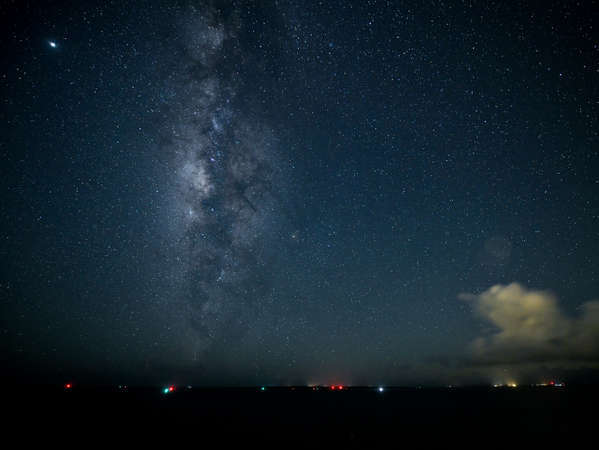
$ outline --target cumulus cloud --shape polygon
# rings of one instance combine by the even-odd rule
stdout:
[[[490,334],[476,338],[471,345],[472,356],[479,362],[491,364],[511,364],[541,362],[555,363],[599,361],[599,301],[589,301],[581,306],[581,314],[577,317],[567,316],[559,307],[557,298],[552,293],[545,291],[530,290],[517,283],[506,285],[495,285],[478,295],[461,293],[460,298],[472,302],[475,313],[492,325],[494,329]]]

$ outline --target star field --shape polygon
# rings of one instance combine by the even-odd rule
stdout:
[[[592,18],[595,2],[552,2],[539,6],[523,2],[294,2],[138,2],[129,8],[117,2],[75,5],[51,1],[35,7],[17,4],[4,9],[2,88],[0,274],[2,361],[10,376],[104,378],[130,383],[168,380],[189,384],[426,383],[508,382],[501,376],[535,380],[544,376],[596,377],[599,360],[599,318],[594,307],[599,296],[599,250],[598,41]]]

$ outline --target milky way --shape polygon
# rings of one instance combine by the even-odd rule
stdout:
[[[181,280],[182,295],[185,299],[184,326],[191,330],[193,359],[197,360],[214,342],[239,337],[249,328],[262,300],[268,293],[267,266],[269,261],[263,246],[274,231],[278,211],[275,193],[280,187],[280,178],[277,174],[275,139],[273,133],[238,106],[238,72],[236,68],[241,56],[235,32],[236,17],[223,18],[216,11],[191,8],[181,23],[184,38],[182,63],[173,79],[175,96],[172,102],[173,111],[165,150],[172,154],[174,185],[175,232],[173,236],[184,275]]]

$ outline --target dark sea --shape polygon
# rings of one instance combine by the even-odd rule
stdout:
[[[214,443],[244,445],[268,442],[286,446],[313,448],[332,443],[354,448],[412,448],[410,443],[472,444],[482,446],[495,443],[548,442],[582,442],[585,437],[595,437],[599,422],[598,408],[599,390],[593,386],[493,388],[387,388],[381,393],[376,387],[335,389],[302,387],[200,388],[179,386],[166,395],[161,387],[123,387],[95,388],[74,386],[70,388],[21,386],[7,389],[3,400],[5,415],[3,420],[4,437],[14,434],[21,444],[37,442],[68,445],[83,448],[89,445],[138,444],[134,447],[164,445],[178,448],[189,443],[195,448],[213,448]]]

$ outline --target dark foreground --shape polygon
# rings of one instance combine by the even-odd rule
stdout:
[[[477,442],[481,444],[497,441],[526,439],[550,441],[556,438],[576,439],[594,434],[598,415],[596,411],[599,390],[593,387],[539,388],[524,387],[510,388],[387,389],[381,393],[373,388],[355,388],[336,391],[289,388],[206,389],[178,387],[174,393],[164,394],[160,388],[85,388],[75,386],[71,389],[19,387],[9,389],[4,398],[4,411],[10,418],[3,419],[5,431],[19,435],[22,444],[31,439],[84,445],[105,440],[126,438],[138,443],[192,440],[198,444],[216,441],[279,441],[307,446],[338,442],[362,447],[378,443],[392,443],[394,448],[405,445],[407,438],[417,438],[422,442],[433,440],[451,443]]]

